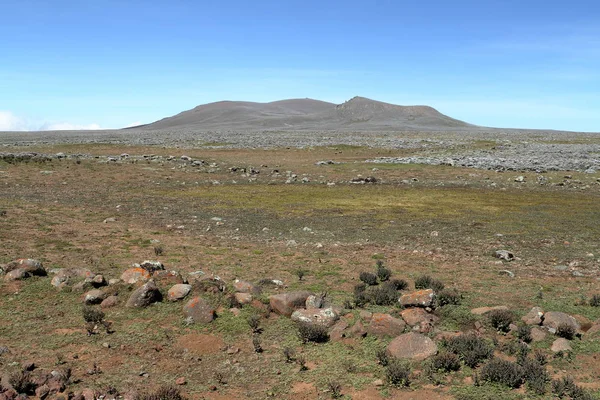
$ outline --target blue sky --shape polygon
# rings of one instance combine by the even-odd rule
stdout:
[[[307,97],[339,103],[357,95],[402,105],[427,104],[455,118],[485,126],[558,129],[600,132],[600,1],[521,0],[487,1],[307,1],[158,1],[146,0],[64,1],[0,0],[0,130],[27,130],[67,128],[118,128],[139,123],[147,123],[208,102],[223,100],[267,101]]]

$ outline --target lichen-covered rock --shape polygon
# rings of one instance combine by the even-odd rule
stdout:
[[[405,294],[400,297],[400,302],[402,306],[407,307],[430,307],[434,304],[435,296],[435,292],[431,289],[424,289]]]
[[[428,337],[418,333],[410,332],[397,337],[390,342],[387,348],[388,355],[396,358],[420,361],[424,360],[436,354],[438,350],[437,345]]]
[[[135,290],[131,294],[126,304],[126,307],[138,308],[142,308],[146,307],[155,302],[161,301],[162,297],[161,293],[156,285],[153,281],[148,281],[148,282]]]
[[[542,317],[544,316],[544,312],[542,308],[538,307],[533,307],[528,313],[521,318],[522,321],[527,325],[541,325],[542,321]]]
[[[190,319],[194,322],[205,323],[209,323],[213,321],[215,317],[215,309],[205,300],[200,297],[194,297],[188,302],[184,305],[183,310],[185,316]]]
[[[144,281],[148,281],[151,277],[151,273],[145,269],[140,267],[136,267],[125,270],[120,277],[122,281],[128,284],[135,284]]]
[[[17,259],[7,264],[4,268],[5,273],[8,273],[13,270],[20,269],[24,270],[28,276],[46,276],[47,272],[43,265],[39,260],[31,259]]]
[[[333,308],[329,307],[330,308],[319,309],[315,308],[311,309],[301,309],[297,310],[292,313],[291,318],[293,321],[305,323],[313,325],[318,325],[326,327],[330,327],[339,319],[339,315]]]
[[[179,283],[181,284],[176,284],[172,286],[169,290],[167,295],[167,299],[170,301],[178,301],[183,299],[191,292],[192,288],[192,286],[188,284],[183,284]]]
[[[105,299],[109,296],[103,291],[99,289],[94,289],[85,293],[83,297],[83,302],[88,305],[99,304]]]

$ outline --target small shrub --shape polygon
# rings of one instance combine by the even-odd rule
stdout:
[[[529,347],[526,343],[522,342],[520,342],[516,344],[517,364],[522,365],[526,362],[528,356],[530,351]]]
[[[341,385],[338,381],[334,380],[329,380],[327,384],[328,391],[330,392],[332,398],[339,398],[342,396],[341,389],[342,389]]]
[[[455,289],[442,289],[437,295],[437,305],[441,307],[448,305],[458,305],[461,303],[462,297],[459,292]]]
[[[549,376],[547,372],[545,367],[534,359],[527,359],[521,364],[523,372],[523,377],[529,390],[530,390],[539,395],[542,395],[546,393],[546,385],[549,380]]]
[[[369,297],[366,292],[356,292],[355,291],[353,300],[356,308],[364,307],[369,301]]]
[[[377,360],[379,364],[385,367],[389,364],[389,356],[387,352],[386,348],[381,348],[377,350],[376,355]]]
[[[510,328],[509,327],[513,321],[514,317],[512,312],[508,310],[503,310],[494,310],[490,311],[487,315],[488,320],[490,323],[490,325],[498,331],[503,332],[508,332]]]
[[[368,286],[364,283],[359,283],[354,286],[353,292],[354,294],[361,293],[365,292],[367,287]]]
[[[591,394],[575,384],[573,380],[574,379],[569,376],[554,380],[553,380],[551,385],[552,387],[552,392],[561,399],[567,397],[567,396],[574,400],[591,400],[595,398]]]
[[[483,361],[490,358],[493,354],[493,347],[485,340],[473,334],[463,334],[444,341],[444,344],[448,351],[457,354],[462,361],[469,367],[474,368]]]
[[[95,308],[86,306],[82,310],[83,317],[85,321],[86,322],[95,324],[100,323],[104,320],[105,316],[104,312]]]
[[[344,370],[349,373],[355,373],[357,370],[356,363],[352,360],[345,360],[343,363]]]
[[[260,319],[261,319],[259,315],[253,314],[254,315],[250,315],[247,319],[247,322],[250,327],[251,328],[253,333],[261,333],[262,329],[260,327]]]
[[[30,374],[29,371],[22,370],[12,374],[9,377],[9,382],[12,386],[15,391],[20,394],[31,395],[35,394],[35,391],[37,387]]]
[[[143,394],[135,397],[135,400],[185,400],[186,398],[181,394],[180,390],[174,387],[168,386],[163,386],[152,392],[147,394]]]
[[[459,357],[455,354],[450,352],[442,352],[432,357],[430,361],[431,365],[435,371],[450,372],[459,370],[461,366]]]
[[[317,324],[303,323],[298,324],[299,335],[300,339],[305,343],[312,342],[320,343],[328,341],[329,335],[326,327]]]
[[[415,278],[415,289],[431,289],[438,292],[444,289],[444,285],[440,280],[435,279],[428,275],[423,275]]]
[[[295,273],[298,278],[299,281],[303,281],[302,280],[306,273],[304,270],[299,268],[299,269],[296,270]]]
[[[596,294],[594,294],[590,300],[589,303],[590,306],[595,307],[599,307],[600,305],[600,295]]]
[[[526,343],[530,343],[532,340],[531,332],[532,328],[530,326],[526,325],[519,325],[516,331],[516,337],[522,341]]]
[[[291,363],[291,362],[295,361],[295,359],[296,353],[294,349],[290,347],[284,347],[282,351],[283,354],[287,363]]]
[[[556,330],[556,335],[562,338],[564,338],[568,340],[572,340],[575,336],[576,332],[576,329],[570,324],[566,323],[562,323],[560,324],[559,324]]]
[[[306,359],[304,355],[301,354],[296,357],[296,361],[299,366],[301,371],[305,371],[309,368],[306,365]]]
[[[366,284],[370,286],[378,285],[377,284],[377,277],[375,274],[367,272],[361,272],[359,276],[359,279]]]
[[[368,295],[370,302],[379,305],[387,306],[396,304],[398,301],[398,294],[396,290],[391,286],[386,284],[372,288]]]
[[[400,387],[408,387],[410,384],[410,367],[405,363],[397,359],[392,359],[388,364],[386,368],[386,379],[389,384],[393,386]]]
[[[261,341],[259,336],[255,335],[254,337],[253,335],[253,343],[254,351],[257,353],[262,353],[263,351],[262,344],[261,346]]]
[[[154,247],[154,252],[156,256],[160,256],[164,254],[164,248],[160,245],[158,245]]]
[[[533,354],[533,358],[538,364],[543,365],[547,364],[547,355],[543,353],[540,349],[536,349]]]
[[[378,278],[381,282],[388,281],[390,278],[392,274],[390,269],[386,268],[381,260],[380,259],[377,263],[377,267],[376,274]]]
[[[388,282],[388,284],[390,284],[395,290],[399,291],[400,290],[405,290],[409,286],[407,281],[406,281],[402,279],[393,279]]]
[[[495,358],[484,365],[481,371],[481,379],[489,382],[502,384],[512,388],[517,388],[521,386],[523,381],[523,370],[521,366],[513,362]]]

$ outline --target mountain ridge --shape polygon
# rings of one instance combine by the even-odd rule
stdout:
[[[148,124],[131,128],[158,129],[175,129],[190,128],[201,131],[218,130],[352,130],[432,130],[477,128],[475,126],[440,113],[433,107],[422,105],[402,106],[357,96],[341,104],[337,104],[308,98],[302,99],[287,99],[264,103],[244,101],[221,101],[199,105],[193,108]]]

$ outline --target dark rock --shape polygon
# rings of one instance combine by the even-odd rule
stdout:
[[[146,307],[153,303],[157,302],[162,300],[162,296],[158,288],[153,281],[150,281],[145,284],[132,292],[126,304],[126,307]]]
[[[200,297],[195,297],[183,306],[183,311],[186,317],[191,319],[193,322],[206,323],[212,322],[215,317],[215,309],[205,300]]]

